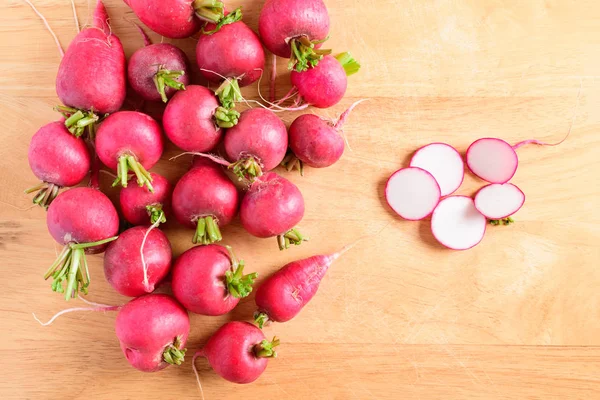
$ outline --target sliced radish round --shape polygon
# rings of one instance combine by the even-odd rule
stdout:
[[[486,217],[490,219],[502,219],[511,216],[521,208],[525,201],[525,195],[518,187],[510,183],[504,184],[490,184],[480,189],[474,197],[474,204],[478,211]]]
[[[442,143],[433,143],[420,148],[413,156],[410,163],[410,167],[418,167],[432,174],[440,186],[442,196],[449,195],[458,189],[463,182],[464,174],[464,164],[461,156],[456,149],[449,145]]]
[[[431,221],[432,232],[435,238],[443,245],[449,248],[457,250],[463,250],[471,248],[478,244],[482,239],[486,230],[487,220],[475,207],[474,202],[470,197],[462,196],[450,196],[440,201],[433,213]]]
[[[483,138],[477,140],[470,145],[466,153],[466,159],[469,169],[480,178],[491,183],[506,183],[513,177],[516,172],[518,164],[518,158],[516,153],[511,145],[501,139],[493,138]]]
[[[441,195],[439,185],[433,176],[428,172],[420,168],[412,167],[401,169],[392,174],[388,180],[385,191],[386,200],[392,209],[403,218],[409,220],[420,220],[430,215],[438,203]]]

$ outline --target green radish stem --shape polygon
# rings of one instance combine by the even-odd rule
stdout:
[[[262,312],[258,312],[258,310],[254,315],[254,319],[260,329],[263,329],[264,325],[269,321],[269,318],[267,314]]]
[[[297,168],[301,175],[302,177],[303,175],[303,162],[299,159],[296,156],[290,149],[280,164],[283,167],[289,172]]]
[[[167,346],[163,352],[163,360],[168,363],[172,365],[181,365],[184,360],[185,354],[187,350],[186,348],[180,349],[182,345],[180,336],[175,338],[173,343]]]
[[[217,108],[214,115],[217,125],[222,128],[230,128],[236,125],[239,121],[240,113],[235,110],[235,103],[243,100],[240,90],[238,80],[236,79],[232,79],[226,78],[215,92],[221,106]]]
[[[222,240],[222,236],[218,225],[218,221],[212,216],[198,217],[197,224],[195,234],[192,240],[194,244],[200,244],[205,245],[214,243]]]
[[[161,221],[158,223],[166,223],[166,216],[162,208],[162,204],[158,203],[157,204],[153,204],[149,205],[146,206],[146,209],[150,217],[150,220],[151,224],[155,224],[157,221]]]
[[[26,195],[35,192],[37,192],[33,199],[33,204],[39,205],[45,209],[47,209],[51,202],[56,198],[61,187],[55,184],[47,182],[41,182],[41,183],[24,191]]]
[[[224,17],[224,6],[223,2],[216,0],[194,0],[192,5],[198,18],[204,21],[212,23],[218,24],[220,20]]]
[[[203,26],[201,33],[203,34],[210,35],[220,30],[222,26],[234,23],[240,21],[242,18],[242,14],[241,7],[239,7],[233,11],[226,16],[220,19],[216,25],[215,29],[209,31],[205,31]]]
[[[151,182],[153,180],[149,172],[138,162],[134,156],[125,154],[120,156],[118,160],[117,173],[117,177],[112,185],[113,187],[120,184],[123,187],[127,187],[127,183],[129,170],[130,168],[136,176],[139,187],[146,185],[146,186],[150,192],[154,192]]]
[[[231,164],[227,167],[241,180],[247,180],[252,181],[256,178],[262,175],[262,164],[259,159],[254,156],[247,155],[242,157],[237,161]]]
[[[154,75],[153,80],[157,90],[161,97],[162,101],[166,103],[168,100],[167,96],[165,92],[167,86],[168,87],[173,88],[177,90],[185,90],[185,85],[177,80],[179,78],[185,74],[185,71],[181,70],[177,71],[173,71],[166,69],[161,65],[158,70],[158,72]]]
[[[504,225],[509,225],[515,222],[513,218],[511,217],[507,217],[507,218],[492,220],[489,221],[490,224],[495,226]]]
[[[100,117],[92,111],[87,111],[61,105],[55,107],[55,110],[61,113],[65,118],[65,126],[75,137],[80,137],[87,132],[89,140],[95,138],[96,126],[100,119]]]
[[[230,246],[225,246],[229,254],[231,265],[231,270],[226,271],[225,275],[226,277],[226,282],[228,293],[235,298],[243,298],[248,296],[253,291],[252,285],[259,274],[255,272],[244,276],[243,271],[245,264],[243,259],[238,261]]]
[[[345,71],[347,76],[351,76],[359,71],[361,66],[359,62],[353,58],[349,52],[345,52],[337,55],[335,57],[340,63],[343,67]]]
[[[331,53],[331,49],[315,49],[315,45],[325,42],[328,38],[328,37],[322,40],[310,41],[307,36],[299,36],[301,37],[294,38],[290,40],[291,56],[288,64],[288,68],[290,71],[295,69],[298,72],[302,72],[316,66],[323,56]]]
[[[301,245],[303,241],[307,241],[310,239],[303,236],[296,228],[292,228],[284,234],[277,236],[277,240],[279,245],[279,249],[282,250],[288,249],[292,245]]]
[[[273,337],[273,340],[269,342],[268,340],[262,340],[260,344],[256,344],[253,348],[253,352],[256,357],[261,358],[273,358],[277,357],[277,354],[273,347],[279,346],[280,341],[277,337]]]

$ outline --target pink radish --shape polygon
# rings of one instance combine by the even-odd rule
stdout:
[[[45,274],[44,279],[53,278],[52,290],[61,293],[65,293],[66,300],[76,296],[80,291],[87,295],[90,278],[85,253],[93,254],[104,251],[106,243],[116,239],[119,226],[119,220],[116,210],[108,198],[98,190],[84,187],[78,187],[59,194],[48,209],[47,218],[48,229],[53,238],[59,243],[65,245],[61,253]],[[66,288],[61,284],[66,280]]]
[[[225,247],[217,245],[207,245],[194,247],[186,251],[178,258],[173,267],[171,286],[175,297],[186,309],[197,314],[213,316],[223,315],[229,312],[239,303],[240,299],[249,295],[252,291],[252,285],[258,274],[254,273],[243,275],[244,263],[243,259],[238,262],[229,245]]]
[[[474,197],[474,204],[478,211],[487,218],[493,220],[501,220],[511,216],[521,208],[525,201],[525,195],[518,187],[510,183],[503,184],[490,184],[480,189]]]
[[[466,161],[469,168],[476,176],[491,183],[506,183],[513,177],[516,172],[518,165],[518,157],[512,146],[503,140],[495,138],[483,138],[477,140],[470,145],[466,153]]]
[[[190,322],[186,310],[170,296],[163,294],[149,294],[134,299],[122,307],[117,316],[115,324],[116,334],[119,340],[121,348],[128,362],[135,368],[144,372],[154,372],[165,368],[170,365],[182,365],[186,351],[185,346],[190,330]]]
[[[164,233],[158,229],[150,229],[144,226],[138,226],[129,229],[120,234],[117,240],[109,245],[104,255],[104,271],[107,280],[116,291],[125,296],[135,297],[152,292],[159,283],[165,278],[171,266],[172,255],[170,242]]]
[[[281,344],[275,336],[271,342],[266,339],[262,331],[255,326],[247,322],[232,321],[221,326],[210,338],[203,348],[194,355],[193,360],[194,371],[199,382],[198,374],[195,365],[196,357],[205,357],[214,371],[220,376],[228,381],[240,384],[250,383],[259,378],[266,368],[270,358],[275,358],[277,354],[273,348]]]
[[[104,120],[98,130],[95,144],[97,153],[101,161],[108,167],[117,171],[117,177],[112,186],[120,184],[123,188],[128,186],[128,174],[130,170],[135,174],[139,186],[145,186],[152,192],[152,178],[147,170],[153,167],[159,160],[163,151],[163,144],[162,131],[159,124],[152,118],[142,113],[134,111],[121,111],[111,115]]]
[[[83,140],[71,134],[66,128],[63,121],[48,123],[40,128],[32,138],[29,146],[28,159],[30,167],[35,176],[43,182],[25,191],[25,193],[37,192],[32,202],[46,208],[58,194],[60,188],[77,185],[84,179],[90,168],[90,155]]]
[[[303,241],[308,240],[294,227],[302,220],[304,213],[304,199],[298,188],[288,180],[272,172],[268,172],[256,180],[250,187],[243,199],[240,208],[240,217],[242,225],[251,234],[260,238],[277,237],[280,250],[289,248],[290,244],[300,245]]]
[[[163,223],[166,222],[166,215],[169,211],[172,191],[172,187],[168,180],[162,176],[155,173],[149,173],[152,180],[153,193],[146,186],[130,185],[121,189],[119,199],[122,212],[125,219],[130,223],[134,225],[140,225],[153,224],[158,221]]]
[[[475,207],[474,201],[470,197],[462,196],[451,196],[441,200],[433,212],[431,220],[431,227],[434,237],[443,245],[451,249],[458,250],[465,250],[473,247],[479,243],[483,238],[486,228],[487,219]]]
[[[461,155],[452,147],[444,143],[433,143],[422,147],[416,151],[411,160],[410,167],[418,167],[432,174],[439,185],[441,192],[441,196],[446,196],[456,191],[462,183],[464,178],[464,164]]]
[[[432,174],[418,167],[411,167],[401,169],[392,174],[388,180],[386,185],[385,192],[386,199],[391,208],[401,217],[408,220],[420,220],[430,215],[434,210],[438,204],[441,196],[441,191],[439,186]]]

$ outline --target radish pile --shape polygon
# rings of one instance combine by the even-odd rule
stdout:
[[[218,0],[124,0],[146,26],[167,38],[184,38],[198,33],[196,57],[201,75],[218,86],[213,90],[195,83],[186,53],[170,43],[153,44],[140,27],[144,44],[127,61],[120,40],[110,26],[106,7],[98,0],[92,26],[81,31],[69,46],[58,69],[55,88],[62,105],[55,107],[64,118],[41,127],[31,140],[28,157],[31,170],[40,182],[25,192],[34,193],[33,202],[47,209],[47,228],[53,239],[64,247],[43,277],[52,280],[51,289],[67,299],[80,298],[92,307],[65,309],[56,316],[73,311],[118,311],[114,327],[125,359],[136,369],[150,373],[184,362],[190,326],[190,313],[212,316],[227,314],[252,292],[258,273],[249,271],[230,246],[217,244],[227,236],[221,230],[238,216],[247,233],[260,238],[273,238],[281,251],[309,240],[298,228],[305,214],[304,196],[294,183],[275,172],[276,168],[329,167],[340,159],[345,148],[341,129],[357,101],[334,122],[309,114],[299,116],[289,129],[275,112],[315,107],[327,108],[344,98],[350,76],[361,67],[348,52],[334,56],[320,48],[329,36],[329,15],[323,0],[266,0],[259,19],[260,37],[244,23],[241,8],[230,11]],[[216,373],[231,382],[252,383],[265,371],[269,359],[275,357],[279,339],[267,340],[261,330],[265,323],[291,320],[313,298],[328,268],[348,247],[337,253],[293,261],[264,281],[257,291],[255,323],[231,321],[220,328],[192,358],[205,357]],[[239,89],[257,82],[264,71],[266,57],[263,45],[275,56],[288,58],[292,89],[281,98],[253,102],[259,106],[239,112],[235,105],[244,99]],[[408,218],[419,219],[430,213],[442,194],[457,183],[437,165],[431,175],[425,160],[423,169],[412,167],[400,173],[390,190],[399,194],[407,180],[418,186],[421,175],[429,177],[429,187],[418,196],[431,202],[417,210],[399,202],[394,206]],[[133,298],[123,306],[104,306],[83,299],[93,287],[85,254],[104,253],[104,276],[117,293]],[[174,183],[152,170],[163,156],[165,137],[186,154],[195,155],[188,172]],[[167,231],[162,224],[169,220],[190,228],[190,241],[196,245],[174,259]],[[160,122],[141,111],[123,109],[128,85],[144,102],[167,103]],[[98,175],[103,165],[115,176],[113,186],[119,186],[119,212],[101,189]],[[498,195],[515,202],[513,190],[491,188],[480,195],[483,208],[489,207],[489,198]],[[173,296],[154,293],[160,285],[171,285]],[[449,182],[438,186],[437,176],[445,176]],[[89,187],[79,187],[89,173]]]

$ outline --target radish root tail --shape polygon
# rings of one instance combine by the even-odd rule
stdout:
[[[36,8],[31,2],[30,0],[23,0],[24,2],[28,4],[43,22],[47,30],[49,31],[53,38],[57,47],[61,57],[64,57],[64,51],[61,45],[59,40],[46,19]]]
[[[200,351],[195,353],[192,359],[192,365],[193,369],[201,396],[201,400],[205,400],[203,389],[201,384],[199,375],[198,371],[196,367],[196,359],[201,356],[202,356],[202,352]]]
[[[45,326],[51,325],[59,316],[69,313],[73,312],[84,311],[104,311],[102,312],[110,311],[114,311],[119,310],[122,306],[103,306],[99,307],[78,307],[66,309],[59,312],[54,315],[51,319],[46,322],[40,321],[35,314],[36,313],[32,313],[33,317],[40,325]]]
[[[145,260],[144,251],[145,244],[149,234],[154,229],[163,221],[164,212],[161,212],[161,217],[156,220],[146,231],[143,238],[140,248],[140,253],[143,271],[143,281],[144,287],[148,293],[152,292],[154,288],[151,288],[148,281],[148,268],[147,264]]]

